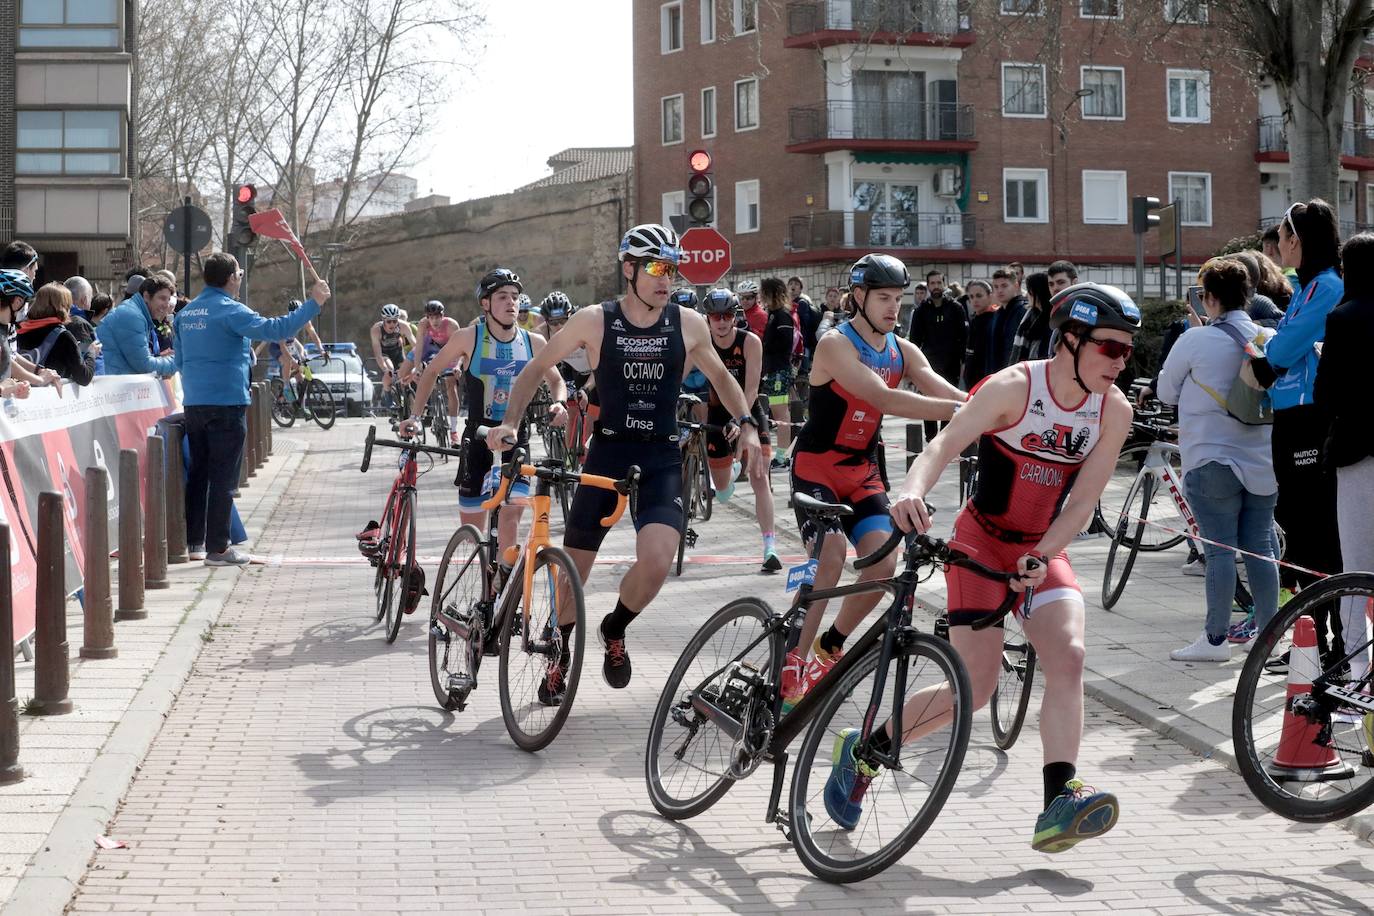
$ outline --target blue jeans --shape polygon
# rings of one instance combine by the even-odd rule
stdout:
[[[187,474],[186,515],[188,545],[204,545],[207,553],[223,553],[229,546],[232,509],[232,492],[238,485],[240,464],[246,437],[246,407],[206,405],[185,407],[186,434],[190,453],[190,463]]]
[[[1273,525],[1277,494],[1257,495],[1246,490],[1229,466],[1210,461],[1185,473],[1184,490],[1203,537],[1266,557],[1275,557],[1277,543]],[[1237,575],[1233,550],[1205,544],[1207,602],[1206,633],[1214,639],[1225,636],[1229,625]],[[1261,629],[1277,611],[1279,579],[1277,566],[1273,563],[1247,556],[1245,561],[1250,590],[1255,602],[1255,623]]]

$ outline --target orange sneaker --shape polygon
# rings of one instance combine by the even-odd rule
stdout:
[[[832,653],[823,649],[818,636],[813,645],[812,658],[806,667],[803,677],[802,691],[803,695],[811,690],[835,665],[843,656],[843,648],[837,649]]]
[[[781,676],[781,692],[783,700],[783,713],[789,712],[804,695],[802,687],[803,673],[806,666],[806,659],[799,651],[794,649],[787,654]]]

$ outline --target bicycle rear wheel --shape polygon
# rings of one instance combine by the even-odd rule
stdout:
[[[275,377],[269,380],[269,386],[272,398],[271,412],[273,421],[283,428],[289,428],[294,424],[296,417],[296,406],[294,398],[294,392],[289,395],[281,378]]]
[[[375,611],[374,621],[379,622],[384,618],[387,606],[391,599],[390,593],[392,580],[388,569],[389,544],[392,537],[393,515],[399,492],[394,488],[389,494],[382,517],[382,526],[379,536],[377,551],[374,559],[376,571],[374,577]]]
[[[1004,643],[999,680],[991,698],[990,707],[994,739],[999,748],[1007,751],[1014,745],[1023,726],[1031,696],[1035,672],[1036,654],[1024,632],[1019,615],[1010,613],[1004,620]]]
[[[333,396],[326,384],[319,379],[310,379],[305,388],[306,395],[305,402],[308,406],[315,422],[321,429],[328,430],[334,425],[336,414],[336,408]]]
[[[1101,526],[1114,541],[1125,537],[1135,542],[1140,550],[1151,552],[1170,549],[1185,541],[1185,532],[1189,527],[1165,480],[1155,475],[1155,486],[1147,503],[1150,519],[1157,524],[1141,526],[1138,532],[1133,524],[1121,529],[1122,514],[1131,514],[1125,500],[1133,493],[1136,481],[1152,448],[1160,448],[1170,474],[1181,492],[1183,476],[1180,451],[1175,447],[1141,444],[1124,449],[1118,457],[1115,471],[1099,500],[1097,514]]]
[[[414,554],[415,527],[414,510],[415,493],[409,491],[400,493],[391,547],[387,555],[391,577],[388,601],[385,606],[386,643],[391,644],[396,640],[412,578],[412,571],[416,568]]]
[[[434,586],[428,640],[428,652],[431,683],[437,701],[445,710],[462,709],[467,696],[476,685],[477,665],[480,661],[482,648],[480,643],[489,607],[491,593],[489,568],[485,559],[480,531],[473,525],[463,525],[451,536],[440,563]],[[439,617],[440,613],[462,626],[455,629]]]
[[[500,699],[503,718],[512,740],[524,751],[539,751],[557,737],[571,710],[580,679],[585,639],[585,608],[581,580],[571,558],[559,547],[546,547],[537,554],[532,580],[532,593],[527,595],[530,611],[527,625],[519,588],[510,590],[509,612],[501,627],[500,656]]]
[[[1352,682],[1348,660],[1358,645],[1367,659],[1369,654],[1368,615],[1374,596],[1374,573],[1352,572],[1333,576],[1306,588],[1284,606],[1253,641],[1237,685],[1233,707],[1232,734],[1238,768],[1255,797],[1273,812],[1295,821],[1328,822],[1350,816],[1374,804],[1374,752],[1368,747],[1362,726],[1367,710],[1329,691],[1340,688],[1367,705],[1370,676]],[[1344,644],[1327,633],[1340,618],[1346,638]],[[1313,690],[1314,681],[1323,681],[1326,689]],[[1306,638],[1297,636],[1301,625]]]
[[[747,671],[768,681],[774,680],[771,659],[782,654],[780,633],[768,634],[767,623],[775,614],[764,601],[744,597],[722,607],[695,633],[671,672],[660,695],[650,727],[646,757],[646,781],[651,802],[660,813],[674,821],[692,817],[707,810],[725,794],[736,780],[730,771],[734,756],[734,740],[693,707],[693,698],[700,695],[741,712],[741,698],[724,690],[732,669]]]
[[[846,883],[867,879],[894,864],[922,837],[942,808],[960,772],[971,733],[971,690],[965,668],[949,643],[924,633],[909,637],[890,662],[882,702],[873,726],[877,730],[895,702],[911,703],[912,710],[903,712],[902,724],[905,734],[918,727],[935,728],[924,736],[909,738],[900,747],[901,770],[880,766],[865,787],[826,800],[826,787],[848,733],[862,727],[872,701],[882,647],[876,643],[836,685],[819,684],[827,693],[805,737],[795,765],[790,794],[791,839],[801,861],[815,875],[829,882]],[[857,791],[863,805],[852,828],[843,826],[829,809],[853,803]]]
[[[701,495],[700,490],[700,475],[698,471],[699,457],[694,443],[686,449],[682,465],[682,491],[683,521],[680,533],[674,575],[680,576],[683,568],[688,533],[692,523],[700,514]]]
[[[706,445],[705,433],[703,432],[696,437],[697,467],[696,473],[697,479],[698,504],[697,511],[698,516],[703,523],[711,520],[713,508],[713,488]]]
[[[1156,488],[1156,477],[1143,472],[1136,480],[1126,498],[1122,513],[1117,516],[1117,528],[1110,532],[1111,541],[1104,570],[1101,597],[1103,610],[1111,610],[1121,597],[1140,548],[1141,540],[1147,521],[1153,494]],[[1119,554],[1123,549],[1125,553],[1118,566]],[[1132,535],[1122,530],[1128,527],[1134,530]]]

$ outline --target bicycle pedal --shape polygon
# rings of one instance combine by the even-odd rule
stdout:
[[[685,534],[685,540],[688,548],[694,548],[697,542],[698,536],[694,529],[689,527]]]

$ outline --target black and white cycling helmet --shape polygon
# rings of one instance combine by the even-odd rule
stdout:
[[[669,297],[669,302],[676,304],[680,307],[694,310],[698,308],[699,300],[694,288],[679,288],[671,293]]]
[[[681,256],[680,243],[677,234],[671,229],[658,224],[643,224],[632,228],[623,236],[619,249],[618,260],[655,260],[668,261],[674,264],[679,263]]]
[[[715,288],[708,292],[703,301],[703,309],[707,315],[713,315],[731,313],[737,311],[739,303],[735,293],[725,288]]]
[[[863,286],[867,289],[890,288],[899,288],[904,289],[912,283],[906,267],[902,261],[890,255],[871,253],[861,258],[850,269],[850,286]]]
[[[519,292],[523,292],[523,286],[519,277],[515,272],[505,268],[496,268],[486,274],[479,282],[476,292],[478,299],[487,299],[498,289],[505,286],[514,286]]]
[[[571,301],[565,293],[555,290],[547,295],[540,304],[540,309],[547,320],[565,320],[571,316],[573,309]]]
[[[443,302],[437,299],[427,300],[424,311],[428,314],[443,314],[445,308]]]
[[[521,293],[517,300],[518,312],[525,313],[531,311],[532,307],[532,301],[527,294]]]
[[[757,282],[752,280],[742,280],[736,286],[736,293],[739,295],[756,295],[759,291],[759,286]]]
[[[386,304],[381,307],[381,316],[382,320],[399,320],[401,315],[400,310],[396,304]]]
[[[1083,282],[1063,289],[1051,299],[1050,328],[1057,332],[1066,324],[1075,322],[1091,328],[1113,329],[1127,331],[1133,334],[1141,328],[1141,312],[1129,295],[1117,287],[1089,282]]]

